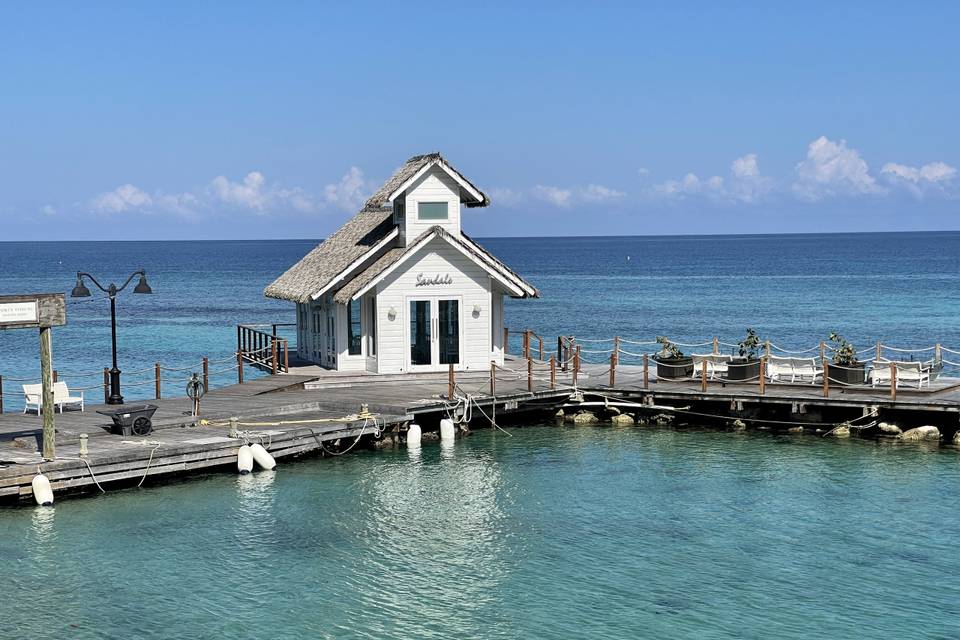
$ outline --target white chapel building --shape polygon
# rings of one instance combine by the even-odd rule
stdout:
[[[334,370],[386,373],[446,370],[452,363],[457,370],[486,370],[492,361],[504,364],[504,295],[516,298],[539,297],[539,291],[461,231],[462,207],[488,207],[490,199],[437,153],[411,157],[367,202],[355,216],[264,290],[266,296],[297,303],[297,354],[299,358]]]

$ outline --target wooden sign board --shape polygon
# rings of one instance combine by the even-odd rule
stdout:
[[[13,296],[0,296],[0,329],[33,328],[39,328],[66,325],[66,314],[65,293],[48,293]]]

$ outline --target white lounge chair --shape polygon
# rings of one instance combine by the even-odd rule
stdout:
[[[54,393],[54,410],[59,409],[62,414],[64,406],[75,406],[79,405],[81,411],[84,411],[84,400],[83,393],[79,391],[79,395],[72,395],[66,383],[62,381],[54,383],[53,391]],[[33,409],[38,415],[43,407],[43,401],[42,384],[27,384],[23,386],[24,398],[24,414]]]
[[[882,359],[873,361],[870,376],[871,383],[874,388],[880,385],[890,385],[892,381],[892,365],[896,365],[897,386],[914,386],[919,389],[925,384],[929,387],[930,383],[930,375],[932,367],[929,363],[912,361],[893,361]]]
[[[59,381],[54,383],[54,403],[62,413],[65,406],[75,406],[79,405],[81,411],[84,411],[84,399],[82,390],[78,395],[72,395],[65,381]]]
[[[818,378],[822,378],[823,370],[819,365],[816,358],[797,358],[768,355],[766,365],[766,375],[771,382],[807,382],[814,384]]]
[[[703,367],[706,366],[707,377],[712,380],[718,377],[725,377],[729,369],[729,364],[733,356],[721,354],[692,354],[693,364],[694,368],[693,373],[693,377],[698,377],[702,376]]]

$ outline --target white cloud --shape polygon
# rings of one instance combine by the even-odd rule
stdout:
[[[585,187],[576,187],[564,188],[552,186],[538,185],[533,189],[533,196],[555,206],[565,208],[582,203],[601,203],[615,201],[625,197],[626,193],[603,185],[595,184],[589,184]]]
[[[593,202],[602,202],[621,199],[627,195],[623,192],[601,185],[593,184],[589,184],[586,188],[581,190],[579,193],[580,198],[586,201]]]
[[[549,186],[537,185],[534,189],[534,195],[538,198],[559,207],[567,207],[571,205],[572,190]]]
[[[651,173],[649,169],[642,167],[637,170],[637,174],[642,177],[648,176]]]
[[[338,183],[325,185],[324,191],[326,202],[348,211],[356,211],[362,206],[374,189],[365,178],[362,170],[353,165]]]
[[[501,205],[509,207],[517,206],[526,200],[526,194],[522,191],[506,188],[495,187],[487,190],[487,193],[493,205]]]
[[[232,182],[224,176],[218,176],[211,181],[211,187],[216,197],[224,203],[257,210],[262,210],[266,203],[266,196],[262,190],[266,181],[262,173],[253,170],[245,176],[242,183]]]
[[[90,204],[93,210],[102,213],[116,213],[147,208],[152,204],[153,200],[150,195],[131,184],[124,184],[111,191],[103,193],[93,199]]]
[[[51,216],[57,214],[57,209],[53,206],[48,204],[42,207],[41,211],[44,215]]]
[[[853,196],[871,194],[881,194],[885,192],[870,173],[867,162],[862,158],[857,150],[848,148],[845,140],[834,142],[823,136],[809,143],[806,159],[796,165],[796,178],[792,186],[793,191],[803,199],[816,200],[829,196]]]
[[[916,196],[921,196],[932,191],[945,191],[947,187],[952,185],[957,175],[957,169],[943,162],[932,162],[919,167],[913,167],[896,163],[887,163],[881,168],[881,173],[888,181],[897,186],[904,187]]]
[[[719,202],[754,202],[765,196],[773,190],[774,185],[772,180],[761,175],[756,154],[751,153],[736,159],[731,164],[729,177],[714,176],[703,179],[693,173],[688,173],[680,180],[669,180],[652,187],[653,196],[680,199],[693,196],[705,197]]]

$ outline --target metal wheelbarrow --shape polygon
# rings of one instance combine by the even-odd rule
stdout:
[[[97,410],[99,414],[111,417],[113,422],[113,432],[126,436],[135,435],[144,436],[150,433],[152,429],[152,418],[158,407],[157,405],[145,404],[128,406],[110,410]]]

